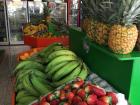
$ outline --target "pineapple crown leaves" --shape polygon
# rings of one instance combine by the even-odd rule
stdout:
[[[130,24],[128,23],[132,24],[136,22],[137,22],[140,12],[140,0],[133,0],[129,3],[130,7],[130,8],[127,9],[127,7],[124,15],[125,17],[123,20],[124,24],[125,22],[127,26],[128,25]],[[128,0],[126,0],[126,1],[127,1]],[[129,1],[130,1],[131,0],[129,0]],[[127,10],[128,10],[128,11],[127,12]]]
[[[97,9],[98,7],[97,15],[98,15],[97,19],[98,17],[99,21],[106,23],[109,23],[109,19],[108,18],[113,11],[112,10],[113,6],[112,8],[113,2],[109,1],[111,0],[105,0],[107,1],[103,0],[105,1],[102,0],[98,6]]]
[[[54,19],[53,19],[52,23],[56,25],[56,31],[60,32],[62,34],[69,34],[68,27],[66,24],[67,23],[63,20],[59,21],[59,22]]]
[[[88,14],[90,17],[94,16],[91,14],[95,14],[94,13],[90,4],[89,6],[90,3],[90,0],[81,0],[82,2],[82,6],[81,4],[82,8],[83,12],[84,11],[88,10],[88,13],[87,12],[86,15]],[[84,15],[85,15],[85,14],[84,14]]]
[[[114,11],[115,12],[111,15],[109,19],[110,23],[114,24],[118,23],[116,24],[121,24],[127,26],[129,26],[135,23],[138,23],[139,21],[138,17],[140,16],[140,0],[119,0],[115,2],[113,3],[115,3],[114,8],[115,6]]]
[[[111,8],[112,8],[112,6],[113,2],[110,0],[82,0],[83,4],[83,6],[84,4],[86,8],[87,7],[89,11],[89,14],[91,14],[91,17],[95,20],[107,23],[108,22],[108,18],[112,12],[113,12]]]
[[[43,4],[44,6],[43,11],[44,9],[44,16],[49,16],[52,11],[53,10],[49,8],[47,4]]]

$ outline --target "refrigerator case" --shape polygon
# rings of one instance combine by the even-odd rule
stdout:
[[[5,2],[2,0],[0,0],[0,45],[8,45],[9,44],[8,40],[8,36],[7,25],[6,12],[5,6]]]
[[[31,22],[31,23],[35,24],[41,21],[42,20],[44,15],[43,14],[43,2],[39,1],[28,1],[28,11],[29,15],[28,13],[29,17],[29,22]],[[45,1],[44,3],[46,3]]]
[[[52,18],[53,18],[58,22],[66,23],[67,25],[67,3],[56,3],[54,8],[52,8],[51,14]]]
[[[73,26],[80,26],[80,4],[81,0],[67,0],[68,4],[68,25]]]
[[[25,24],[28,22],[27,7],[27,1],[7,1],[6,3],[7,7],[7,11],[8,23],[9,37],[10,37],[9,41],[10,39],[10,44],[22,44],[24,43],[23,40],[22,28],[24,25]]]
[[[51,2],[45,2],[33,1],[29,1],[28,3],[29,17],[29,21],[32,23],[37,23],[43,19],[44,17],[44,5],[48,5],[46,4]],[[51,3],[55,3],[55,7],[51,8],[52,10],[50,14],[55,20],[60,22],[63,21],[66,23],[67,23],[67,3],[61,3],[53,2]]]

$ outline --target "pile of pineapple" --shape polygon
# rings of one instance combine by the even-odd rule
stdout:
[[[137,41],[137,45],[139,48],[140,50],[140,36],[138,39],[138,29],[136,25],[137,24],[139,24],[140,18],[139,19],[140,13],[140,0],[82,0],[82,4],[87,8],[90,15],[90,16],[85,17],[82,22],[82,28],[87,34],[90,39],[97,43],[101,45],[108,45],[111,50],[115,53],[120,54],[127,54],[133,51]]]

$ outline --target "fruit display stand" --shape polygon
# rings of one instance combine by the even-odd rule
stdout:
[[[140,83],[139,79],[140,71],[140,52],[133,52],[130,54],[124,55],[120,55],[112,53],[107,47],[103,47],[96,44],[92,42],[91,41],[90,39],[86,38],[86,34],[75,28],[71,28],[69,29],[70,33],[70,49],[80,56],[87,64],[92,71],[96,73],[104,79],[108,81],[112,86],[120,92],[126,95],[126,97],[132,105],[140,105],[139,96],[140,98]]]
[[[44,47],[41,47],[37,48],[32,48],[29,50],[22,52],[17,55],[17,61],[20,61],[25,60],[34,54],[42,50],[43,48]]]
[[[86,84],[90,83],[94,83],[100,87],[103,87],[101,88],[105,89],[106,92],[112,92],[116,93],[116,95],[118,99],[118,104],[116,105],[123,105],[121,104],[119,104],[123,102],[123,104],[124,105],[129,105],[129,104],[125,99],[124,95],[120,93],[119,93],[104,80],[94,73],[91,73],[87,78],[85,81]],[[66,83],[66,84],[62,85],[53,91],[48,94],[45,95],[41,97],[40,102],[45,101],[43,99],[48,95],[53,92],[57,91],[58,93],[58,90],[63,90],[64,87],[68,84],[71,84],[73,86],[72,82],[74,81],[70,81]],[[34,103],[33,101],[31,105],[39,105],[39,104],[38,100],[35,100]],[[40,104],[42,105],[42,103]]]
[[[51,89],[52,90],[47,90],[48,88],[50,89],[48,86],[52,86],[49,82],[41,82],[41,80],[46,80],[46,76],[48,75],[45,75],[45,79],[41,74],[38,75],[38,74],[40,70],[44,70],[44,66],[42,65],[38,65],[40,63],[37,63],[38,61],[35,63],[36,60],[35,59],[31,59],[34,61],[26,60],[24,61],[19,63],[15,69],[13,73],[16,73],[16,80],[19,82],[15,83],[15,78],[13,82],[15,84],[16,84],[15,88],[15,92],[13,92],[12,99],[12,105],[19,104],[20,102],[23,103],[33,102],[35,99],[35,104],[31,104],[34,105],[39,105],[37,104],[36,103],[40,99],[36,98],[42,96],[42,95],[47,94],[59,88],[65,84],[70,83],[68,82],[74,79],[69,80],[60,84],[55,84],[56,82],[51,81],[55,87],[56,88],[51,88]],[[117,93],[118,101],[118,103],[117,105],[128,105],[126,100],[125,99],[123,94],[119,93],[110,85],[104,80],[94,73],[90,73],[89,75],[84,71],[88,69],[87,66],[82,66],[85,68],[81,69],[81,66],[80,64],[78,67],[79,68],[83,71],[79,73],[83,75],[79,75],[78,73],[78,77],[79,77],[83,78],[81,79],[88,81],[85,83],[91,83],[96,84],[100,87],[102,87],[102,91],[103,90],[107,92],[113,92]],[[26,75],[25,77],[29,77],[23,80],[23,75],[19,77],[19,75],[20,73],[23,74],[23,72],[19,72],[16,70],[25,70],[28,68],[29,71],[25,72],[25,71],[24,72]],[[56,48],[60,48],[60,44],[56,43],[48,47],[46,50],[42,50],[44,51],[48,50],[49,51],[51,49],[48,49],[49,48],[53,46]],[[26,54],[27,53],[31,53],[35,50],[33,49],[30,50],[23,53],[19,54],[19,56],[22,56]],[[35,91],[33,90],[31,89],[34,88],[38,90],[38,91],[35,92],[38,92],[36,96],[38,96],[36,97],[35,97],[33,96]],[[16,83],[23,83],[23,85],[19,85]],[[35,51],[40,50],[40,49],[36,48]],[[40,69],[33,69],[33,67],[38,68]],[[108,95],[109,94],[105,94],[103,91],[104,95]],[[81,61],[78,61],[83,63],[82,59]],[[31,84],[31,80],[32,81],[32,85],[28,85]],[[17,86],[23,86],[21,88],[19,87]],[[43,89],[42,91],[41,87],[42,85]],[[79,69],[77,69],[73,70],[76,71]],[[79,83],[76,85],[75,86],[77,87]],[[32,66],[27,66],[29,64]],[[26,67],[26,69],[22,69],[25,67]],[[31,92],[29,93],[25,94],[27,93],[25,92]],[[42,64],[44,60],[42,59],[43,60],[41,64]],[[122,103],[123,101],[123,104],[119,104],[120,103]],[[59,47],[57,46],[55,45],[59,45]],[[36,71],[37,74],[35,74],[35,72]],[[37,83],[34,81],[38,81]],[[50,57],[46,58],[49,59]],[[46,86],[49,88],[44,87]],[[71,63],[71,64],[75,65],[72,63]],[[76,66],[78,64],[77,62]],[[24,66],[21,65],[25,64],[24,65]],[[75,76],[75,71],[74,73]],[[65,80],[67,79],[66,77]],[[19,81],[22,80],[24,81]],[[24,88],[22,88],[23,87],[24,85]],[[41,90],[40,92],[39,89]],[[41,53],[40,51],[39,53]],[[55,52],[54,54],[56,54]],[[77,60],[79,60],[78,58]],[[38,66],[36,66],[37,64]],[[34,71],[32,70],[36,70]],[[50,73],[49,75],[51,75]],[[99,96],[98,98],[100,98]],[[62,49],[62,46],[61,47]],[[68,52],[67,53],[68,55]],[[65,57],[66,59],[66,56]],[[62,76],[62,73],[61,74]],[[80,78],[78,80],[80,79],[81,80]],[[73,88],[73,85],[72,86]]]
[[[61,43],[65,46],[68,46],[69,44],[69,37],[67,36],[51,37],[49,38],[50,37],[42,38],[37,38],[29,36],[24,36],[24,44],[27,45],[31,46],[32,47],[46,47],[51,44],[55,42],[57,42]]]
[[[94,83],[103,88],[107,91],[111,91],[117,93],[118,95],[116,96],[120,99],[118,100],[119,102],[120,103],[123,101],[125,105],[130,105],[125,99],[124,95],[120,93],[119,93],[107,82],[100,77],[94,73],[92,73],[87,77],[86,81]],[[15,100],[16,98],[16,94],[17,93],[13,92],[11,100],[11,105],[16,105],[15,102],[16,104]],[[32,102],[32,105],[38,105],[38,100],[36,100]],[[63,85],[59,87],[55,90],[61,89],[61,88],[65,86]],[[43,96],[43,97],[47,96],[47,94]],[[70,82],[72,81],[68,82],[68,83],[72,83]],[[120,105],[122,104],[118,104]]]

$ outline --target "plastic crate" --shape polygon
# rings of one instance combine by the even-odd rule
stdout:
[[[29,45],[29,46],[37,48],[38,47],[46,47],[55,42],[57,42],[61,43],[65,46],[69,46],[69,37],[67,36],[62,36],[56,37],[46,38],[48,37],[44,38],[37,38],[29,36],[24,36],[24,43],[25,45]]]
[[[139,102],[140,94],[140,83],[139,79],[140,73],[140,52],[132,52],[131,54],[123,55],[114,54],[110,49],[106,47],[100,46],[98,44],[94,43],[88,38],[86,38],[86,34],[74,28],[71,28],[69,29],[70,33],[70,49],[73,51],[83,59],[92,71],[96,73],[101,77],[106,80],[116,89],[120,92],[125,94],[127,98],[130,102],[133,105],[140,105],[140,100]]]

